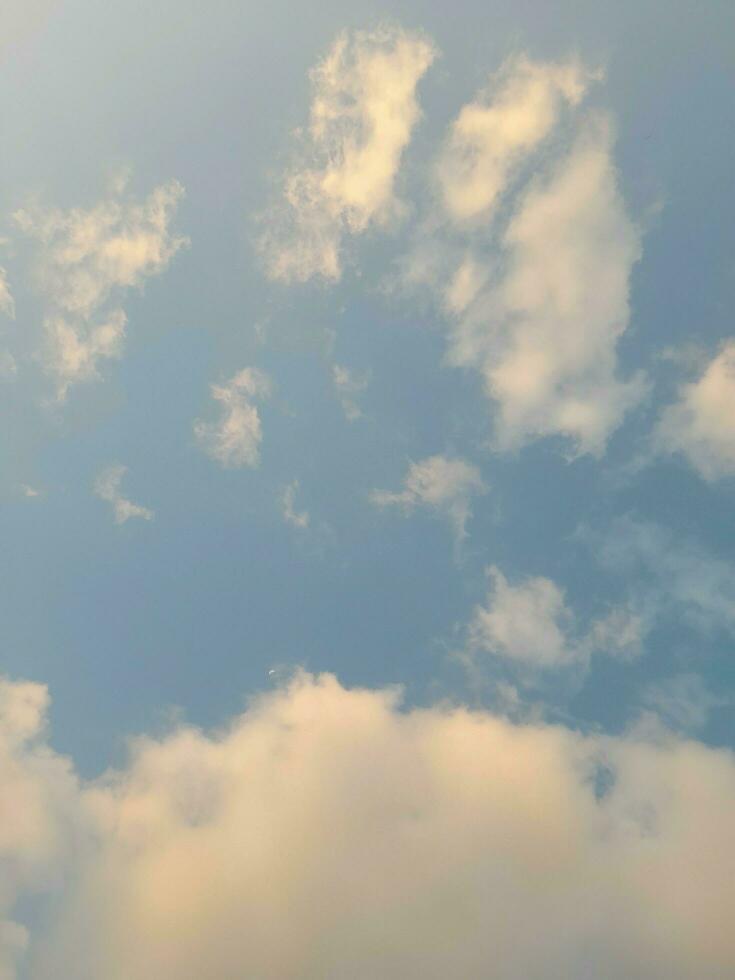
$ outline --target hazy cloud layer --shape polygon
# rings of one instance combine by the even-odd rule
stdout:
[[[157,187],[141,204],[123,193],[125,188],[88,210],[47,208],[38,205],[15,212],[14,219],[19,229],[38,243],[38,273],[47,304],[44,328],[46,338],[45,365],[57,384],[59,397],[63,399],[71,385],[97,377],[100,361],[121,356],[127,318],[120,304],[127,289],[142,287],[146,279],[161,273],[187,240],[172,233],[171,225],[184,190],[176,180]]]
[[[255,368],[244,368],[223,385],[211,385],[212,398],[221,404],[220,420],[213,423],[197,420],[194,425],[195,436],[205,452],[225,467],[256,467],[260,460],[260,445],[262,441],[262,428],[259,412],[254,402],[265,399],[270,395],[271,387],[270,381],[265,373]]]
[[[394,186],[402,155],[419,116],[415,88],[436,55],[432,43],[422,35],[387,26],[373,30],[340,34],[326,57],[311,72],[312,98],[308,130],[300,135],[301,146],[294,166],[284,175],[282,199],[267,216],[268,228],[261,241],[270,277],[286,281],[304,281],[316,276],[337,281],[342,271],[342,244],[345,236],[363,233],[371,224],[383,225],[400,210]]]
[[[735,475],[735,341],[728,341],[711,361],[697,380],[682,386],[676,401],[663,410],[654,434],[654,443],[659,450],[674,453],[681,453],[706,481]]]
[[[395,691],[344,690],[333,678],[298,676],[288,688],[256,702],[227,728],[211,736],[183,726],[161,739],[138,739],[126,767],[80,789],[68,764],[47,748],[40,736],[46,692],[35,684],[0,688],[0,763],[9,792],[2,835],[5,970],[26,950],[30,979],[189,980],[204,976],[406,978],[485,977],[489,962],[503,980],[623,980],[719,980],[735,971],[735,945],[730,924],[735,908],[732,811],[735,804],[735,761],[731,754],[660,733],[655,741],[580,735],[556,726],[518,726],[487,713],[456,709],[399,710]],[[52,893],[36,927],[18,903],[33,888]]]

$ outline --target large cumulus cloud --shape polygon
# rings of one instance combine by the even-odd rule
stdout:
[[[124,769],[80,787],[68,765],[38,740],[45,698],[42,687],[5,685],[1,708],[3,867],[18,869],[3,892],[6,937],[17,941],[6,953],[5,976],[13,977],[12,960],[27,945],[22,976],[76,980],[193,980],[197,978],[486,978],[541,980],[723,978],[735,971],[735,944],[729,924],[735,911],[734,841],[735,763],[731,754],[660,733],[655,740],[583,736],[561,727],[515,724],[489,713],[437,707],[404,711],[394,690],[345,690],[335,678],[299,675],[285,688],[256,700],[225,729],[209,734],[182,725],[161,739],[139,738]],[[33,918],[17,900],[41,885],[53,895],[44,915]]]

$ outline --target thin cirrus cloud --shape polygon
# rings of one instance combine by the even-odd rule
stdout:
[[[248,367],[243,369],[223,384],[211,385],[212,398],[220,404],[220,418],[214,422],[198,420],[194,423],[194,433],[199,444],[206,453],[226,468],[257,467],[260,461],[260,447],[262,440],[262,424],[256,403],[270,396],[271,384],[269,377],[257,368]]]
[[[124,194],[124,186],[118,186],[110,197],[87,210],[79,208],[64,210],[36,205],[16,212],[14,218],[17,228],[37,243],[39,280],[46,300],[44,361],[47,371],[56,381],[59,400],[64,400],[71,385],[99,377],[100,362],[121,356],[128,318],[120,305],[126,290],[142,287],[145,280],[162,272],[188,240],[173,233],[171,226],[184,189],[177,181],[173,180],[159,186],[141,203]]]
[[[100,472],[94,483],[94,493],[101,499],[111,504],[115,523],[122,524],[133,518],[139,518],[149,521],[153,519],[154,515],[153,511],[146,507],[132,502],[123,495],[121,488],[122,479],[128,471],[126,467],[120,464],[114,464]]]
[[[288,685],[253,701],[247,711],[215,734],[180,725],[161,738],[138,737],[123,768],[83,783],[70,763],[48,747],[44,726],[49,694],[41,685],[0,682],[0,772],[8,793],[2,828],[3,887],[0,892],[0,965],[11,978],[17,966],[33,980],[104,978],[108,980],[184,980],[202,976],[443,978],[485,976],[489,962],[498,976],[528,980],[588,980],[591,968],[600,980],[680,978],[720,979],[735,972],[732,810],[735,805],[735,762],[731,754],[668,733],[601,736],[538,723],[520,725],[484,711],[442,707],[402,710],[396,690],[346,690],[333,677],[298,674]]]
[[[735,475],[735,341],[731,340],[724,344],[719,352],[709,363],[699,378],[681,387],[676,401],[663,410],[654,432],[654,445],[659,452],[680,453],[705,480],[710,481]]]
[[[411,462],[403,482],[403,487],[400,491],[373,490],[370,496],[371,502],[378,507],[399,507],[408,515],[419,507],[424,507],[447,518],[451,523],[456,540],[460,541],[466,537],[466,526],[471,514],[471,501],[473,497],[487,493],[487,489],[478,468],[462,459],[436,455],[417,462]]]
[[[289,524],[302,530],[308,528],[310,523],[310,516],[307,510],[298,510],[296,504],[296,498],[299,488],[299,482],[296,480],[286,486],[281,496],[281,510],[284,521]]]
[[[7,277],[7,273],[5,269],[0,266],[0,312],[9,317],[13,318],[15,314],[15,304]]]
[[[363,233],[372,225],[384,225],[401,209],[394,187],[402,155],[420,115],[416,94],[417,85],[435,57],[435,47],[424,35],[385,25],[372,31],[357,31],[340,35],[325,58],[311,71],[312,95],[309,126],[301,136],[296,162],[284,175],[281,198],[267,215],[268,228],[260,240],[269,276],[276,280],[302,282],[317,277],[336,282],[341,276],[344,237]]]
[[[675,617],[697,630],[707,633],[725,632],[735,637],[735,565],[708,552],[694,541],[674,534],[666,528],[630,517],[616,519],[604,533],[594,534],[586,530],[582,533],[594,547],[597,558],[604,568],[624,578],[630,586],[632,604],[650,624],[662,619]]]
[[[358,397],[367,390],[369,383],[369,374],[358,375],[343,365],[335,363],[332,367],[332,376],[333,384],[343,410],[345,417],[348,421],[354,421],[362,417],[362,411],[358,403]]]

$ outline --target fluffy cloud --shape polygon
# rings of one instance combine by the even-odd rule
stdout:
[[[494,270],[470,254],[458,267],[444,297],[453,320],[448,357],[452,364],[480,370],[489,396],[497,404],[496,439],[500,449],[517,448],[530,439],[557,434],[570,438],[578,451],[600,454],[610,434],[620,423],[626,411],[641,398],[645,385],[641,376],[625,381],[618,378],[616,345],[629,320],[629,275],[640,254],[639,236],[620,199],[612,160],[610,127],[602,117],[588,118],[569,153],[544,178],[533,181],[522,195],[502,236],[503,257]]]
[[[212,397],[222,405],[221,416],[218,422],[212,423],[197,420],[194,425],[195,436],[206,453],[226,467],[256,467],[259,463],[262,438],[261,420],[254,402],[268,397],[271,389],[270,380],[264,373],[254,368],[244,368],[223,385],[211,385]]]
[[[21,900],[28,906],[36,896],[61,888],[64,872],[70,858],[81,815],[77,782],[67,762],[54,754],[43,742],[45,715],[48,704],[48,694],[43,686],[30,683],[12,683],[0,677],[0,979],[15,980],[18,963],[25,955],[30,939],[29,929],[13,918],[15,904]]]
[[[735,763],[732,754],[668,735],[649,741],[632,737],[585,736],[560,727],[516,724],[484,712],[439,708],[400,710],[396,691],[344,690],[333,677],[298,675],[288,687],[256,701],[226,728],[212,735],[183,726],[160,739],[138,738],[125,768],[79,788],[65,763],[42,744],[27,747],[28,733],[38,732],[40,707],[17,708],[15,693],[0,702],[0,767],[10,818],[2,820],[2,861],[17,874],[4,877],[6,910],[16,924],[1,931],[9,964],[27,941],[26,975],[32,979],[185,980],[247,976],[269,978],[484,977],[489,967],[503,980],[624,980],[719,980],[735,971],[735,945],[730,924],[735,911],[734,831]],[[57,898],[38,920],[13,902],[37,885],[38,873]],[[70,849],[68,827],[87,828]],[[43,691],[32,685],[31,702]]]
[[[531,577],[512,585],[496,566],[488,568],[491,585],[486,604],[477,606],[466,631],[469,653],[489,653],[513,663],[523,671],[555,669],[572,665],[585,666],[593,653],[603,653],[627,660],[640,652],[644,628],[643,620],[626,607],[615,607],[584,630],[567,604],[564,591],[550,579],[543,577]]]
[[[292,481],[284,490],[281,499],[282,514],[285,522],[300,529],[305,529],[309,526],[310,520],[310,514],[306,511],[298,511],[296,508],[295,500],[299,485],[298,481]]]
[[[448,217],[457,222],[487,218],[514,172],[530,152],[546,138],[556,125],[564,104],[577,105],[583,96],[591,75],[580,63],[542,63],[520,56],[509,59],[475,100],[464,106],[453,123],[437,167],[437,175],[443,204]]]
[[[681,387],[677,401],[663,410],[654,435],[654,442],[660,451],[683,454],[702,477],[709,481],[735,474],[735,341],[728,341],[697,380]]]
[[[477,468],[461,459],[453,459],[438,454],[418,462],[411,462],[403,484],[403,490],[396,492],[377,490],[372,492],[371,499],[374,504],[381,507],[398,505],[408,514],[418,507],[426,507],[447,517],[452,525],[458,541],[466,536],[466,524],[471,515],[470,501],[473,496],[485,493],[487,489]]]
[[[438,162],[440,193],[439,207],[418,226],[411,249],[399,263],[397,282],[410,292],[432,292],[448,327],[447,364],[478,371],[494,408],[494,442],[499,450],[514,450],[537,438],[563,436],[577,453],[602,454],[609,437],[647,388],[641,372],[628,379],[619,375],[617,345],[629,322],[630,275],[641,253],[640,235],[620,195],[614,161],[612,124],[604,113],[579,109],[591,73],[578,63],[539,63],[518,56],[506,63],[485,92],[458,113]],[[535,156],[534,151],[544,138],[550,142],[546,153]]]
[[[308,131],[303,136],[302,154],[294,167],[284,177],[282,204],[267,215],[268,229],[261,241],[271,278],[287,281],[305,281],[316,276],[335,281],[341,276],[341,253],[343,236],[362,233],[372,224],[384,224],[399,208],[393,189],[403,153],[419,116],[415,88],[436,55],[432,44],[424,37],[392,26],[340,35],[326,57],[311,73],[312,98]]]
[[[161,273],[187,240],[173,234],[170,227],[184,189],[177,181],[171,181],[158,187],[141,203],[118,194],[89,209],[46,209],[39,206],[17,212],[14,216],[18,228],[38,242],[40,278],[48,305],[44,326],[47,346],[45,367],[57,381],[59,398],[63,399],[71,385],[98,376],[99,361],[121,356],[127,317],[118,304],[127,289],[141,287],[146,279]]]
[[[128,468],[119,464],[114,464],[101,472],[96,479],[94,486],[94,492],[101,499],[108,502],[112,505],[115,523],[121,524],[132,518],[141,518],[145,520],[152,520],[154,516],[153,511],[143,506],[134,503],[124,497],[120,489],[122,479]]]

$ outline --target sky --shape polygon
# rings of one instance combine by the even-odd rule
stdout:
[[[290,3],[7,0],[0,18],[0,614],[0,980],[179,980],[493,977],[497,980],[716,980],[735,973],[735,623],[735,191],[735,11],[729,2],[498,2]]]

